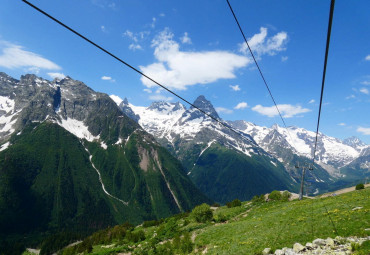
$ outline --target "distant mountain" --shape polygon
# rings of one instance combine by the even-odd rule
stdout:
[[[276,124],[270,128],[259,126],[243,120],[226,122],[231,126],[245,134],[241,137],[193,108],[188,109],[180,103],[160,102],[154,102],[148,107],[140,107],[132,105],[125,100],[119,104],[123,111],[131,111],[135,116],[137,122],[148,132],[154,135],[159,142],[166,147],[183,163],[190,177],[198,187],[212,198],[218,201],[227,201],[233,196],[249,195],[262,191],[251,183],[250,190],[246,190],[247,185],[238,185],[243,187],[239,194],[231,191],[244,177],[252,182],[253,178],[247,175],[253,173],[241,169],[248,165],[239,156],[262,165],[264,169],[273,173],[285,172],[289,174],[289,178],[283,177],[284,181],[278,181],[289,189],[296,188],[301,176],[302,169],[294,166],[303,162],[311,162],[316,133],[301,128],[295,127],[282,128]],[[307,171],[308,192],[316,194],[351,184],[353,180],[350,176],[362,177],[363,170],[360,166],[367,168],[367,158],[361,156],[370,155],[370,146],[365,144],[355,137],[344,141],[319,133],[314,171]],[[216,160],[221,159],[220,154],[228,154],[230,149],[233,155],[238,155],[238,163],[225,166],[224,161],[218,162],[219,170],[209,159],[206,163],[201,160],[209,154],[217,155]],[[203,96],[199,96],[193,103],[216,118],[220,118],[211,103]],[[350,168],[351,175],[343,173],[342,169],[353,164],[357,166]],[[229,155],[227,162],[234,162],[233,157]],[[268,188],[274,188],[274,184],[269,183]],[[248,169],[256,169],[249,164]],[[229,188],[220,189],[221,186]],[[227,153],[222,149],[228,149]]]
[[[289,169],[290,159],[285,156],[292,154],[310,159],[312,158],[316,133],[297,127],[291,127],[285,128],[275,125],[270,128],[261,127],[249,122],[243,121],[228,122],[234,127],[252,136],[260,146],[280,160]],[[336,138],[330,137],[319,132],[316,155],[316,159],[319,165],[327,171],[331,176],[340,178],[346,176],[342,176],[341,169],[358,160],[362,162],[360,156],[367,155],[370,151],[370,146],[364,143],[356,137],[352,137],[342,141]],[[353,171],[359,170],[361,168],[354,168]]]
[[[201,191],[214,200],[220,202],[226,202],[238,198],[243,200],[248,199],[255,195],[270,191],[274,189],[294,189],[298,183],[285,170],[282,164],[259,146],[250,135],[245,134],[241,135],[234,132],[192,107],[188,109],[180,103],[154,102],[148,107],[138,107],[128,103],[125,99],[120,105],[123,111],[133,111],[135,115],[139,116],[138,123],[148,132],[155,136],[157,140],[182,162],[189,176]],[[214,117],[220,119],[213,106],[204,96],[199,96],[193,104]]]
[[[161,146],[131,118],[127,117],[108,95],[94,91],[84,84],[69,77],[61,80],[49,81],[33,75],[23,75],[19,81],[3,73],[0,74],[0,240],[10,237],[15,241],[19,236],[24,241],[30,241],[38,238],[45,232],[73,231],[85,233],[111,225],[126,222],[139,223],[144,220],[157,219],[189,210],[199,203],[212,201],[200,192],[189,179],[180,162]]]

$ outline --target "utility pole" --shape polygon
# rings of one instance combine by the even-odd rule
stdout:
[[[299,163],[295,166],[297,169],[302,168],[301,185],[300,187],[299,200],[302,200],[303,198],[304,181],[304,180],[306,169],[311,170],[313,170],[313,168],[311,164],[308,164],[306,163],[302,166],[299,165]]]

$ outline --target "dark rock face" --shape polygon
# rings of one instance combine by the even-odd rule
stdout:
[[[124,99],[119,106],[121,109],[125,114],[126,115],[130,118],[134,120],[136,122],[138,122],[140,118],[140,116],[134,113],[130,107],[129,108],[129,104],[127,98],[124,98]]]

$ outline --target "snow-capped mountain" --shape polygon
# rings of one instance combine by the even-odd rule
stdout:
[[[249,134],[241,133],[236,133],[193,107],[187,108],[180,103],[160,102],[154,102],[148,107],[141,107],[132,105],[125,100],[116,100],[123,112],[131,112],[135,116],[139,116],[138,123],[148,132],[155,136],[158,141],[172,152],[183,164],[189,176],[198,187],[210,197],[220,202],[226,202],[238,197],[240,199],[247,199],[254,195],[262,193],[275,188],[292,189],[296,184],[296,180],[290,176],[279,161],[260,147]],[[220,119],[212,104],[204,96],[200,96],[192,103],[215,118]]]
[[[277,144],[282,145],[292,151],[292,153],[311,159],[313,154],[316,133],[302,128],[294,127],[283,128],[275,124],[270,128],[258,126],[252,123],[245,121],[230,121],[229,123],[234,127],[252,136],[259,145],[267,151],[281,160],[284,161],[280,150],[276,150],[275,147]],[[343,141],[336,138],[327,136],[319,132],[316,155],[316,161],[331,173],[335,175],[339,173],[339,169],[349,164],[366,152],[370,147],[355,137],[350,138]]]
[[[301,169],[295,169],[295,163],[311,162],[316,133],[297,127],[284,128],[274,124],[271,128],[256,125],[246,121],[228,121],[229,125],[245,134],[244,138],[235,133],[193,108],[188,109],[180,103],[154,102],[150,107],[141,107],[132,105],[125,100],[119,100],[121,109],[125,112],[129,112],[136,117],[139,124],[148,132],[154,135],[159,142],[170,150],[184,165],[194,182],[193,175],[206,151],[210,151],[213,145],[219,145],[235,151],[242,152],[245,156],[250,157],[258,161],[257,156],[269,157],[270,169],[274,169],[271,164],[277,167],[283,166],[284,170],[291,176],[291,184],[300,179]],[[344,179],[348,174],[340,171],[345,167],[356,161],[351,168],[356,170],[356,166],[368,167],[367,157],[361,155],[369,155],[370,146],[365,144],[358,139],[352,138],[345,141],[319,133],[316,157],[315,171],[308,172],[308,179],[314,187],[312,191],[322,192],[330,188],[336,181]],[[216,118],[220,119],[210,102],[201,95],[193,103]]]
[[[186,109],[186,107],[180,103],[158,102],[154,102],[148,107],[140,107],[129,104],[126,99],[119,104],[124,112],[128,112],[132,111],[136,116],[139,116],[138,123],[148,132],[152,134],[159,140],[164,139],[175,149],[175,141],[180,138],[183,142],[196,140],[199,144],[205,142],[207,143],[213,140],[222,140],[226,146],[233,148],[247,155],[256,154],[267,155],[255,142],[248,134],[242,137],[205,115],[195,108]],[[200,96],[194,101],[194,105],[198,107],[214,117],[220,119],[212,105],[204,96]],[[205,132],[212,132],[212,140],[208,139],[208,136]],[[207,138],[203,139],[199,134],[203,134]]]

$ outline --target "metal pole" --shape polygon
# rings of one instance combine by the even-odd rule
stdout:
[[[300,187],[299,200],[302,200],[303,196],[303,195],[304,179],[306,167],[304,165],[302,168],[301,186]]]

